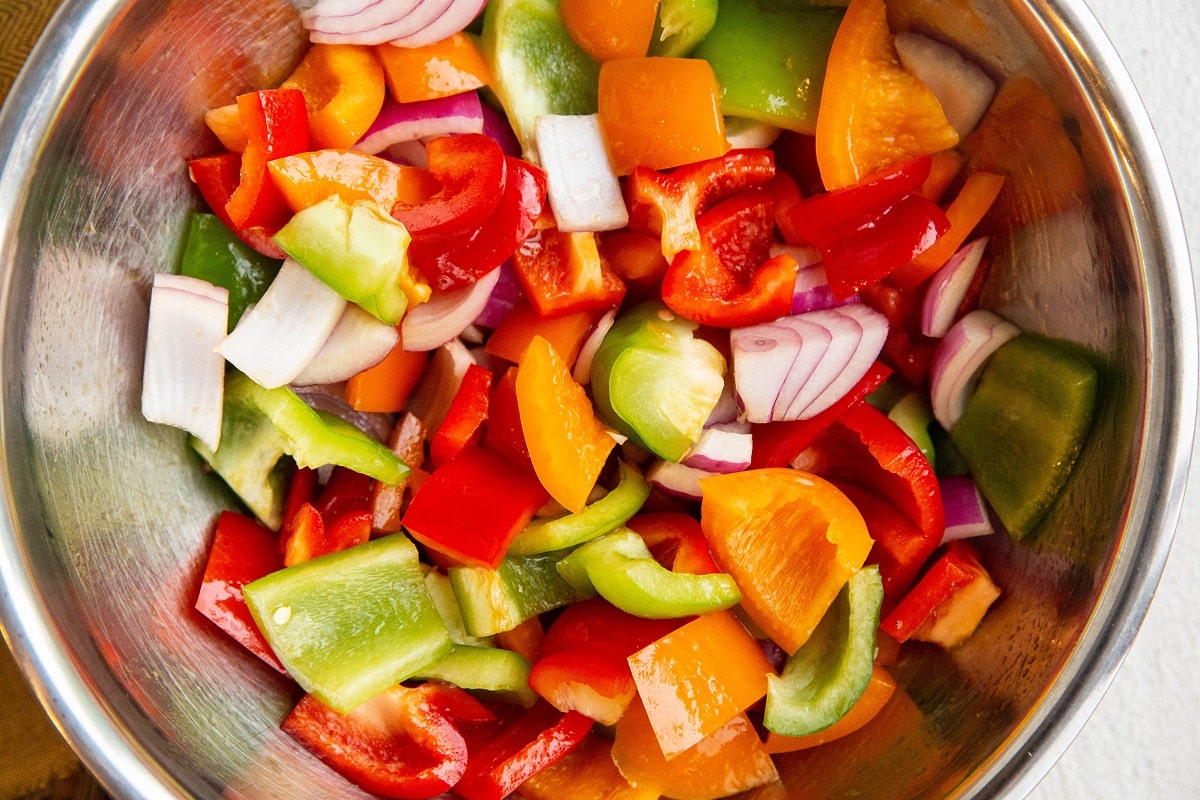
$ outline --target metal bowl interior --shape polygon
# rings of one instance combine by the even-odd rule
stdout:
[[[291,7],[277,0],[75,0],[53,21],[0,117],[0,261],[3,265],[2,468],[8,511],[0,531],[0,622],[24,670],[71,743],[112,795],[277,798],[360,795],[278,731],[294,697],[286,683],[191,610],[215,512],[232,501],[216,480],[202,475],[177,431],[144,423],[139,414],[140,373],[151,273],[175,268],[187,212],[197,206],[183,160],[215,148],[200,120],[202,110],[283,78],[298,58],[303,35]],[[1087,171],[1088,191],[1054,214],[1036,193],[1027,198],[1033,211],[995,236],[996,263],[987,290],[987,304],[1027,328],[1084,342],[1104,362],[1105,394],[1096,429],[1062,500],[1037,536],[1020,544],[991,536],[986,555],[1004,595],[970,643],[951,654],[914,647],[897,674],[923,715],[921,725],[874,751],[828,748],[781,761],[788,797],[1023,797],[1052,765],[1098,702],[1142,619],[1166,557],[1181,502],[1196,402],[1196,340],[1187,250],[1165,167],[1133,87],[1089,12],[1070,0],[891,0],[896,24],[932,32],[975,54],[998,79],[1031,76],[1066,120],[1062,134]]]

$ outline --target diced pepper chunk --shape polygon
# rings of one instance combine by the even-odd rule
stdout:
[[[316,43],[311,46],[293,73],[282,83],[282,88],[299,89],[304,94],[312,143],[316,148],[349,148],[368,130],[382,106],[385,92],[382,66],[372,47],[360,45]]]

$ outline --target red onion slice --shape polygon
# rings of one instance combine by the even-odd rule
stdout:
[[[521,157],[522,151],[520,143],[506,115],[488,103],[483,103],[482,108],[484,122],[483,133],[498,142],[506,156]]]
[[[401,103],[387,97],[375,121],[354,146],[355,150],[370,154],[378,154],[397,144],[457,133],[479,133],[483,131],[484,119],[482,106],[477,92],[472,91],[435,99]]]
[[[816,323],[828,329],[831,335],[829,344],[813,371],[781,418],[790,420],[802,418],[810,406],[837,378],[848,367],[863,338],[863,328],[857,319],[843,313],[841,309],[824,309],[810,312],[802,316],[807,321]]]
[[[288,257],[259,302],[245,312],[234,329],[216,348],[228,361],[254,381],[267,388],[283,386],[295,379],[319,351],[340,319],[347,301],[297,262]]]
[[[649,484],[670,495],[693,500],[701,500],[700,480],[718,474],[679,463],[664,461],[657,461],[646,471],[645,478]]]
[[[392,44],[403,47],[418,47],[435,43],[463,30],[480,14],[488,0],[440,0],[444,7],[441,13],[419,30],[392,40]]]
[[[935,418],[948,432],[961,415],[971,381],[978,370],[996,349],[1020,333],[1017,327],[989,311],[977,309],[966,315],[951,327],[936,349],[931,364],[931,405]]]
[[[807,319],[802,315],[796,315],[780,321],[798,332],[803,342],[800,352],[781,388],[772,410],[772,420],[789,420],[788,411],[812,376],[828,350],[834,336],[828,327]]]
[[[401,323],[401,335],[404,349],[410,351],[427,351],[440,347],[458,336],[474,322],[486,305],[500,277],[500,271],[498,267],[479,279],[474,283],[457,291],[436,293],[427,301],[410,309]]]
[[[782,387],[800,352],[804,340],[794,328],[774,323],[766,323],[730,331],[730,339],[733,358],[734,384],[744,417],[751,422],[766,422],[771,420],[773,409]]]
[[[680,463],[686,466],[712,473],[722,474],[740,471],[749,467],[752,453],[752,438],[748,425],[724,424],[705,428],[696,444],[692,447]]]
[[[984,500],[974,480],[968,475],[943,476],[939,481],[940,491],[945,512],[946,526],[941,542],[942,545],[952,540],[992,534],[995,529],[993,525]]]
[[[548,115],[538,115],[535,125],[536,145],[541,166],[546,172],[548,198],[558,229],[568,232],[590,232],[614,230],[628,226],[629,217],[619,181],[611,165],[597,115]]]
[[[382,322],[354,303],[347,303],[339,321],[319,351],[300,373],[291,381],[295,385],[304,386],[337,383],[344,381],[364,370],[377,364],[390,353],[399,339],[399,334],[395,326]]]
[[[799,415],[798,419],[808,419],[824,411],[837,402],[862,379],[880,354],[888,333],[888,321],[884,315],[865,305],[847,305],[836,310],[842,315],[852,318],[860,325],[862,333],[857,346],[848,362],[832,381]]]
[[[923,299],[921,327],[923,335],[935,338],[943,338],[954,322],[955,316],[975,276],[988,240],[986,236],[968,243],[959,249],[951,258],[930,280]]]
[[[330,15],[311,13],[302,18],[302,23],[309,32],[309,39],[315,43],[329,43],[379,45],[420,30],[431,22],[444,10],[445,0],[382,0],[364,7],[355,13]]]
[[[499,273],[497,282],[490,295],[487,302],[477,318],[473,321],[474,325],[486,328],[495,328],[523,297],[523,289],[510,262],[506,262],[498,268]]]
[[[224,360],[214,349],[225,338],[228,322],[228,291],[200,279],[166,273],[156,273],[152,284],[143,371],[141,410],[146,420],[183,429],[194,435],[211,450],[216,450],[219,444],[222,420]]]

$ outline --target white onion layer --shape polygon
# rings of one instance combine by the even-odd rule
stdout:
[[[470,285],[452,292],[436,293],[427,301],[410,309],[401,324],[401,335],[404,349],[410,351],[427,351],[440,347],[458,336],[473,323],[485,307],[500,277],[500,269],[496,268]]]
[[[961,415],[966,402],[969,387],[976,373],[996,349],[1020,333],[1018,328],[990,311],[977,309],[966,315],[951,327],[934,352],[930,370],[932,412],[944,429],[951,430]]]
[[[296,261],[290,258],[285,260],[278,273],[259,302],[245,312],[235,328],[217,347],[217,352],[254,381],[267,388],[273,388],[291,383],[318,353],[341,318],[347,301]]]
[[[396,327],[383,322],[353,303],[347,303],[341,317],[331,333],[316,355],[292,381],[295,385],[306,386],[341,382],[377,364],[387,356],[399,341],[399,334]]]
[[[535,124],[536,145],[540,164],[546,172],[548,196],[558,229],[568,232],[593,232],[619,229],[628,225],[629,217],[618,179],[611,166],[597,114],[587,115],[539,115]]]
[[[904,31],[893,37],[897,52],[903,66],[928,86],[940,103],[948,121],[961,138],[965,138],[976,126],[990,104],[995,91],[995,84],[980,67],[951,46],[917,33]]]
[[[923,298],[921,327],[923,335],[935,338],[944,337],[954,321],[959,308],[976,274],[988,240],[986,236],[970,242],[960,248],[943,267],[936,272],[930,280]]]
[[[141,410],[147,420],[180,428],[194,435],[212,451],[219,445],[222,420],[224,360],[214,349],[225,336],[228,323],[228,291],[200,279],[158,272],[152,284],[143,372]]]

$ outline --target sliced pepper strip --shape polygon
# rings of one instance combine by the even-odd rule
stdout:
[[[392,215],[403,224],[414,238],[459,236],[479,228],[497,206],[503,193],[505,164],[503,151],[493,138],[479,134],[464,134],[437,138],[427,143],[428,169],[443,187],[439,194],[424,202],[414,204],[399,202],[391,210]]]
[[[680,251],[700,249],[701,239],[697,219],[720,200],[748,188],[767,182],[775,175],[774,153],[767,149],[739,149],[730,151],[719,157],[681,166],[669,172],[662,172],[640,166],[634,169],[626,183],[626,197],[630,215],[630,230],[647,232],[660,236],[663,256],[670,262]]]
[[[938,622],[941,615],[951,616],[951,604],[970,587],[979,585],[984,590],[977,596],[971,597],[959,612],[962,616],[948,636],[930,638],[946,648],[954,646],[972,632],[989,606],[998,597],[999,592],[982,566],[974,547],[964,540],[956,540],[949,543],[945,551],[909,592],[884,619],[881,625],[882,630],[901,643],[913,638],[920,638],[920,633]]]
[[[766,191],[753,189],[724,200],[700,217],[701,249],[681,252],[672,262],[664,276],[662,287],[663,302],[680,316],[701,324],[727,328],[748,326],[778,318],[790,312],[799,265],[789,253],[767,258],[774,231],[774,202]]]
[[[435,468],[447,463],[465,447],[471,444],[477,444],[481,435],[481,427],[487,418],[492,380],[492,372],[476,364],[470,364],[467,369],[450,405],[446,415],[430,441],[430,458]]]
[[[283,729],[341,775],[366,790],[390,797],[419,799],[436,797],[456,784],[467,769],[468,746],[455,722],[480,723],[494,719],[492,714],[461,688],[435,683],[427,683],[414,687],[394,686],[347,714],[339,713],[306,694],[283,722]]]
[[[208,207],[218,219],[246,244],[262,255],[276,259],[283,259],[286,255],[272,237],[276,230],[262,227],[248,227],[235,224],[225,208],[239,184],[242,156],[235,152],[197,158],[188,162],[189,177],[197,187]]]
[[[557,563],[559,571],[568,582],[577,587],[590,586],[615,606],[636,616],[657,619],[675,618],[707,613],[730,608],[741,600],[742,594],[730,575],[724,573],[702,574],[681,573],[670,571],[657,562],[640,536],[627,529],[604,535],[583,545]]]
[[[565,233],[555,228],[534,231],[513,254],[512,262],[525,294],[541,317],[556,317],[579,311],[596,311],[617,307],[625,295],[626,287],[601,254],[594,234],[590,232]]]

